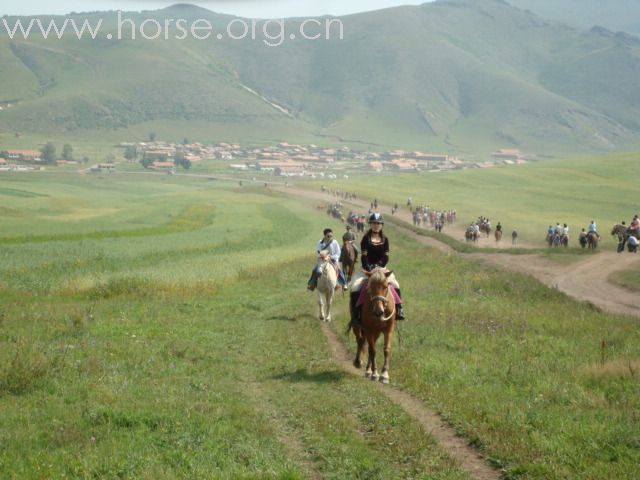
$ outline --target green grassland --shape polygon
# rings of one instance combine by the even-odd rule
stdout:
[[[459,223],[468,224],[481,215],[491,218],[493,226],[500,220],[508,237],[515,228],[521,240],[543,245],[547,227],[557,222],[569,224],[573,247],[577,245],[577,237],[581,228],[586,228],[591,220],[596,220],[603,248],[612,248],[617,242],[610,234],[612,225],[623,220],[628,223],[637,210],[637,179],[640,174],[639,155],[635,152],[557,161],[548,161],[508,167],[445,172],[426,172],[377,176],[352,176],[346,179],[310,183],[310,188],[319,189],[321,184],[351,192],[357,192],[360,197],[372,200],[376,198],[387,205],[398,203],[406,213],[406,199],[411,195],[414,205],[425,204],[438,209],[456,209]]]
[[[262,189],[184,177],[149,175],[54,175],[44,174],[0,176],[3,218],[0,234],[0,412],[0,476],[9,478],[74,477],[162,478],[469,478],[415,423],[368,381],[344,373],[333,358],[315,316],[315,296],[304,290],[316,241],[325,226],[341,227],[309,204]],[[510,478],[635,478],[640,457],[640,346],[636,319],[603,314],[523,275],[509,274],[421,246],[386,226],[392,239],[392,264],[402,284],[409,320],[401,326],[402,344],[394,343],[391,381],[437,411]],[[347,322],[345,298],[336,299],[334,330],[341,336]],[[351,350],[353,340],[341,337]]]

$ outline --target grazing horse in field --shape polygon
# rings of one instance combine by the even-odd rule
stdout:
[[[335,268],[331,261],[330,256],[328,251],[324,250],[320,252],[317,267],[320,272],[317,284],[317,294],[319,310],[319,320],[326,322],[331,322],[331,307],[337,283],[337,273]]]
[[[596,249],[598,244],[598,237],[597,233],[592,231],[593,232],[588,232],[586,236],[588,249]]]
[[[341,251],[340,260],[344,274],[348,283],[350,282],[353,274],[358,255],[358,253],[354,246],[352,241],[346,240],[343,244]]]
[[[388,279],[392,272],[384,268],[376,267],[371,273],[367,272],[368,280],[365,288],[361,314],[361,325],[350,325],[356,337],[357,345],[357,352],[353,363],[356,368],[361,368],[365,342],[368,347],[368,357],[365,376],[373,380],[378,380],[385,384],[389,383],[389,361],[391,350],[392,335],[396,324],[396,313],[394,297]],[[376,362],[376,343],[380,335],[384,335],[384,362],[379,375]]]

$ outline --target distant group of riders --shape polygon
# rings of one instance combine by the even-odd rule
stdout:
[[[629,252],[636,253],[640,239],[640,220],[638,215],[634,215],[628,227],[624,220],[614,226],[610,234],[618,237],[617,253],[623,252],[626,246]],[[549,225],[546,236],[546,240],[549,247],[557,247],[562,246],[567,247],[569,242],[569,228],[565,222],[562,226],[558,221],[555,227]],[[582,228],[578,237],[578,242],[582,248],[596,249],[601,236],[598,232],[596,222],[593,219],[586,228]]]
[[[354,192],[350,192],[344,191],[337,189],[329,189],[324,185],[321,186],[321,190],[324,194],[325,193],[329,192],[330,193],[335,197],[341,198],[347,200],[355,200],[356,198],[356,193]]]
[[[569,237],[569,226],[565,223],[561,225],[558,221],[555,227],[549,225],[546,236],[546,240],[549,247],[568,247]]]
[[[446,210],[439,210],[431,208],[427,205],[418,205],[414,210],[411,206],[410,208],[414,226],[422,226],[427,227],[428,225],[434,228],[436,231],[441,232],[444,225],[454,223],[456,220],[456,210],[452,209]]]

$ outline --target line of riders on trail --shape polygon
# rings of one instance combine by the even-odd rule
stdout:
[[[480,216],[476,221],[468,226],[465,231],[465,239],[467,242],[472,241],[477,243],[482,233],[486,233],[486,238],[490,236],[492,229],[490,219],[486,217]],[[502,223],[498,222],[494,231],[494,236],[497,244],[501,241],[503,233],[503,228]],[[518,231],[514,229],[511,233],[512,245],[517,245]]]

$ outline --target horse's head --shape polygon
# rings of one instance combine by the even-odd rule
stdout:
[[[337,271],[331,259],[329,252],[324,250],[319,253],[316,270],[319,276],[318,279],[318,292],[333,292],[336,286],[337,278]]]
[[[377,267],[370,272],[364,272],[369,277],[367,289],[371,303],[372,311],[377,318],[386,321],[390,319],[395,312],[395,306],[389,288],[389,278],[393,271],[381,267]]]

